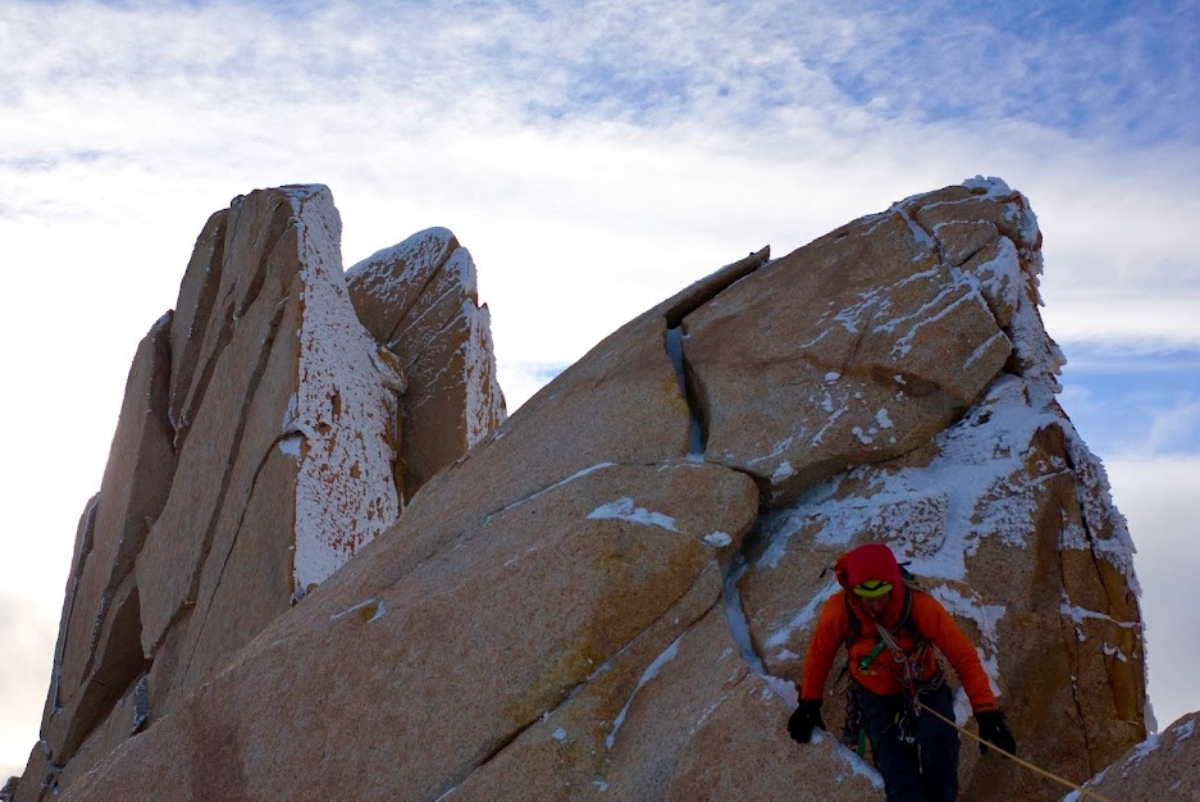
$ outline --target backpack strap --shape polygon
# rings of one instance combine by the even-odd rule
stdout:
[[[913,594],[917,592],[925,593],[907,567],[912,561],[906,561],[899,564],[901,577],[906,590],[904,605],[900,619],[895,627],[886,634],[893,640],[897,636],[904,634],[910,635],[917,645],[916,654],[929,647],[911,616]],[[861,635],[862,623],[855,612],[851,600],[852,588],[849,583],[846,563],[849,553],[841,555],[835,563],[825,566],[820,575],[823,578],[827,572],[832,571],[843,590],[843,602],[846,608],[849,624],[849,630],[843,641],[847,646]],[[860,670],[865,670],[888,645],[883,636],[867,657],[860,660]]]

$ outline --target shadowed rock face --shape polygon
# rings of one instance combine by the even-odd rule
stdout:
[[[327,188],[315,186],[255,191],[212,216],[202,231],[181,284],[177,308],[158,321],[137,350],[102,487],[81,519],[42,732],[20,792],[23,800],[67,787],[136,731],[162,718],[177,701],[398,517],[404,478],[394,465],[402,425],[399,375],[356,315],[341,267],[339,217]],[[447,383],[457,377],[460,394],[425,399],[431,415],[462,419],[467,395],[493,412],[472,430],[476,438],[484,436],[503,414],[485,314],[472,320],[473,363],[440,365]],[[421,332],[420,350],[454,350],[462,344],[439,331]],[[447,438],[440,456],[456,460],[468,450],[465,438]],[[417,297],[408,310],[419,315],[430,299]],[[393,348],[409,347],[402,331],[391,339]]]
[[[879,775],[830,736],[803,748],[788,741],[785,726],[815,614],[834,588],[820,569],[848,547],[873,540],[890,544],[979,646],[1025,756],[1056,773],[1082,782],[1144,737],[1144,657],[1129,534],[1109,498],[1105,475],[1055,401],[1060,356],[1037,315],[1041,236],[1027,201],[997,180],[977,180],[899,202],[773,262],[764,250],[718,271],[624,325],[546,387],[461,459],[429,461],[400,518],[286,614],[274,618],[232,656],[179,690],[164,715],[153,710],[158,653],[184,653],[198,604],[168,621],[149,672],[151,722],[90,773],[74,769],[64,800],[120,800],[153,794],[168,799],[565,800],[883,799]],[[349,291],[373,341],[366,349],[402,411],[425,395],[464,398],[457,385],[441,383],[431,366],[463,364],[421,339],[440,326],[452,343],[471,343],[474,272],[449,232],[433,228],[354,268]],[[964,799],[1054,798],[1047,782],[968,748],[963,753]],[[203,424],[188,392],[177,397],[192,442]],[[826,720],[840,725],[840,687],[831,684]],[[454,401],[450,437],[474,431]]]
[[[1200,715],[1193,713],[1184,716],[1159,733],[1138,744],[1082,787],[1091,794],[1074,791],[1063,797],[1062,802],[1086,802],[1097,795],[1114,802],[1140,800],[1191,800],[1200,798]]]
[[[497,427],[505,418],[504,398],[496,379],[488,309],[478,304],[475,266],[468,251],[445,228],[433,228],[416,234],[396,246],[378,252],[346,271],[347,286],[358,315],[380,346],[380,357],[393,364],[400,376],[400,440],[398,466],[404,498],[409,500],[424,483]]]

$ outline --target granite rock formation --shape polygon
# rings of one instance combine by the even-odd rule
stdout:
[[[297,604],[176,693],[161,715],[154,709],[155,667],[149,668],[149,724],[88,769],[62,768],[62,799],[98,802],[154,795],[161,799],[572,800],[883,799],[875,770],[829,734],[802,748],[785,735],[803,653],[819,605],[835,588],[820,570],[848,546],[887,541],[978,644],[1026,758],[1078,783],[1090,778],[1146,737],[1144,653],[1130,538],[1110,499],[1104,473],[1054,399],[1061,358],[1037,314],[1041,235],[1026,199],[996,179],[979,179],[899,202],[774,261],[765,249],[721,269],[621,327],[535,396],[460,459],[422,461],[435,452],[404,431],[397,448],[422,481],[412,489],[400,479],[403,514]],[[384,389],[444,398],[432,366],[459,364],[419,338],[438,327],[472,343],[470,275],[449,233],[434,229],[350,272],[350,295],[372,338],[376,363],[391,367]],[[964,748],[963,798],[990,800],[1056,798],[1060,790],[998,758],[984,759]],[[454,420],[489,420],[483,406],[455,401]],[[411,281],[394,282],[375,273],[386,265],[417,266]],[[841,689],[834,684],[826,710],[836,732]],[[428,325],[407,305],[426,297]],[[399,332],[413,332],[412,348],[395,343]],[[457,273],[463,293],[441,289]]]
[[[1087,802],[1098,797],[1116,802],[1134,802],[1142,800],[1193,800],[1200,798],[1200,712],[1184,716],[1158,734],[1152,736],[1137,745],[1095,777],[1083,785],[1084,792],[1074,791],[1063,797],[1062,802]]]
[[[399,517],[404,487],[414,485],[397,459],[407,396],[397,349],[458,355],[438,362],[439,393],[421,389],[427,424],[441,429],[420,434],[443,465],[456,459],[504,418],[503,399],[495,385],[487,313],[475,306],[473,267],[465,248],[455,251],[468,267],[441,282],[441,291],[470,317],[468,354],[464,333],[444,325],[411,341],[401,332],[382,347],[358,319],[341,265],[340,219],[324,186],[299,186],[252,192],[211,217],[201,233],[182,282],[177,307],[154,325],[135,355],[102,487],[81,518],[42,731],[18,798],[29,799],[69,787],[78,776],[131,735],[166,715],[179,699]],[[425,318],[442,298],[409,298],[407,311]],[[404,264],[381,267],[375,275],[405,281]]]
[[[417,233],[400,244],[380,251],[349,269],[345,274],[350,296],[361,321],[382,347],[381,353],[394,357],[403,378],[400,395],[401,423],[398,469],[404,479],[398,485],[407,500],[433,475],[457,459],[500,424],[505,417],[504,396],[496,380],[488,309],[478,306],[475,265],[469,253],[446,228],[435,228]]]

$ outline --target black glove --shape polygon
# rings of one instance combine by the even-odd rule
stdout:
[[[990,711],[982,711],[975,714],[979,729],[980,736],[986,743],[980,743],[980,755],[986,755],[988,751],[987,742],[1015,756],[1017,751],[1016,742],[1011,732],[1008,728],[1004,714],[999,709]]]
[[[801,699],[797,708],[788,720],[788,731],[793,740],[802,744],[810,742],[814,727],[826,728],[820,713],[821,702]]]

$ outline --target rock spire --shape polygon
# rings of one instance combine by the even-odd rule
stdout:
[[[339,216],[327,187],[291,186],[241,195],[207,221],[182,280],[177,307],[157,321],[136,352],[102,487],[81,516],[40,740],[19,789],[22,801],[63,790],[131,735],[164,718],[186,695],[401,516],[405,496],[493,429],[504,417],[503,398],[495,381],[486,307],[477,307],[471,256],[455,243],[459,270],[442,276],[435,296],[405,297],[402,311],[420,320],[438,319],[437,328],[397,332],[380,343],[359,318],[355,300],[375,316],[395,315],[399,301],[351,291],[341,265]],[[376,264],[373,275],[381,281],[428,283],[424,265]],[[416,476],[404,471],[404,431],[429,454]],[[450,304],[467,323],[453,327],[438,305]],[[405,374],[432,374],[438,380],[405,385]],[[405,420],[405,409],[422,409],[421,426]]]

